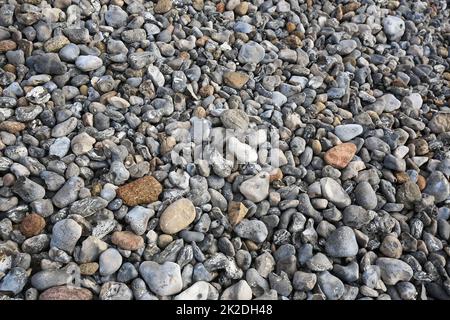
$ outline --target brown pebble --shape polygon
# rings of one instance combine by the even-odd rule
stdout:
[[[235,89],[240,89],[248,82],[249,78],[250,77],[246,74],[241,72],[226,72],[223,77],[225,84]]]
[[[10,73],[15,74],[16,74],[16,67],[14,65],[10,64],[7,64],[3,66],[3,70]]]
[[[426,187],[426,181],[425,177],[424,177],[420,175],[418,175],[417,181],[416,183],[419,187],[420,191],[423,191]]]
[[[152,176],[146,176],[132,182],[122,186],[117,189],[117,194],[123,201],[126,205],[131,206],[135,206],[141,204],[148,204],[157,201],[159,196],[162,191],[162,187],[160,183]]]
[[[228,218],[230,223],[233,227],[238,224],[238,223],[244,219],[248,211],[248,210],[242,202],[234,202],[234,201],[230,203],[228,210]]]
[[[39,215],[34,213],[30,213],[32,214],[27,215],[22,221],[19,227],[20,230],[23,235],[28,238],[40,234],[45,227],[46,223],[45,224],[45,219]]]
[[[81,276],[82,275],[92,275],[96,273],[99,267],[99,264],[95,262],[88,262],[90,263],[79,264]]]
[[[173,237],[171,235],[165,234],[161,234],[158,238],[158,247],[162,249],[164,248],[168,245],[173,241]]]
[[[296,25],[294,23],[290,22],[288,22],[286,26],[287,31],[291,33],[292,32],[296,30]]]
[[[199,91],[199,94],[200,96],[205,98],[206,97],[212,96],[214,93],[214,87],[211,85],[206,85],[202,87],[201,87]]]
[[[5,120],[7,121],[0,122],[0,131],[2,131],[3,130],[8,132],[14,134],[18,133],[26,128],[25,124],[24,124],[20,122],[9,120]]]
[[[74,287],[62,286],[53,287],[46,290],[39,295],[39,300],[93,300],[93,295],[91,291],[85,288]]]
[[[409,175],[405,172],[395,172],[395,174],[394,174],[397,180],[397,183],[401,184],[405,183],[405,182],[410,180],[410,179]]]
[[[354,156],[356,152],[357,148],[355,144],[351,143],[342,143],[332,148],[325,153],[324,158],[325,162],[330,165],[334,167],[339,169],[343,169],[347,166]]]
[[[0,53],[2,53],[14,50],[17,48],[17,44],[14,41],[10,40],[3,40],[1,41],[0,42]]]
[[[283,174],[280,168],[276,168],[270,172],[269,175],[270,182],[277,181],[277,180],[281,180],[283,178]]]
[[[3,176],[3,186],[8,187],[12,186],[15,183],[16,179],[14,175],[10,173],[8,173]]]
[[[234,10],[237,15],[242,16],[247,14],[249,6],[249,3],[245,1],[243,1],[238,5],[236,6]]]
[[[121,249],[134,251],[144,247],[144,240],[142,237],[135,234],[129,231],[115,231],[111,237],[111,242],[121,248]]]
[[[223,13],[225,10],[225,4],[221,2],[219,2],[216,6],[216,11],[220,13]]]

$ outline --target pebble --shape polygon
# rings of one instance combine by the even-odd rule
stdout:
[[[147,204],[152,203],[158,200],[158,198],[162,191],[162,187],[160,183],[152,176],[146,176],[124,185],[118,188],[116,192],[118,196],[122,199],[124,203],[130,206],[134,206],[142,204]]]
[[[78,223],[71,219],[64,219],[59,221],[53,226],[51,242],[50,245],[57,248],[69,252],[67,253],[72,253],[82,233],[82,227]]]
[[[249,200],[255,203],[258,203],[266,199],[269,194],[270,180],[269,174],[265,172],[262,172],[243,182],[242,183],[239,188],[240,192]]]
[[[113,274],[117,271],[118,271],[122,264],[122,257],[118,250],[117,250],[113,248],[109,248],[101,253],[99,259],[99,269],[100,275],[104,276],[108,276]]]
[[[349,195],[347,194],[339,183],[333,179],[328,177],[320,179],[321,192],[323,196],[334,204],[339,208],[345,208],[351,204],[351,200]]]
[[[168,261],[162,264],[157,263],[152,261],[146,261],[141,264],[139,268],[139,272],[149,287],[151,291],[160,296],[168,296],[173,295],[178,293],[183,289],[183,285],[180,268],[178,264]]]
[[[251,240],[257,243],[261,243],[261,242],[265,241],[268,235],[268,231],[266,225],[262,221],[256,220],[252,220],[244,219],[234,228],[234,232],[239,236],[243,238]]]
[[[58,287],[53,287],[46,290],[42,292],[39,296],[39,300],[93,300],[93,295],[91,291],[85,288],[79,288],[70,286],[56,286]]]
[[[338,228],[331,232],[326,241],[325,249],[328,254],[333,257],[350,257],[355,256],[358,252],[358,246],[355,235],[352,229],[346,226],[343,226]]]
[[[144,247],[144,242],[143,238],[131,232],[127,231],[117,231],[113,233],[111,238],[111,242],[116,245],[121,249],[133,251],[138,250]]]
[[[335,131],[334,132],[339,139],[343,142],[345,142],[349,141],[362,134],[363,132],[363,128],[361,125],[357,124],[348,124],[344,125],[340,125],[335,127]]]
[[[332,148],[325,153],[324,158],[325,162],[330,165],[336,168],[341,169],[346,168],[355,155],[357,148],[353,143],[342,143]]]
[[[183,198],[176,201],[166,208],[162,214],[159,221],[159,225],[162,231],[167,234],[175,234],[182,230],[186,228],[194,221],[196,214],[195,208],[192,202],[188,199]]]
[[[376,259],[376,265],[380,267],[381,273],[381,277],[383,281],[386,285],[394,285],[401,281],[409,281],[413,275],[413,271],[411,267],[405,262],[401,260],[392,258],[381,258]]]
[[[79,55],[75,61],[75,65],[81,70],[85,72],[87,72],[95,70],[99,68],[103,65],[103,61],[98,57],[90,55]]]

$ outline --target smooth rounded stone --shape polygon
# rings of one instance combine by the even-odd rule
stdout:
[[[132,300],[133,298],[133,293],[131,289],[125,284],[123,283],[116,282],[110,281],[112,282],[107,282],[102,285],[99,295],[100,300]]]
[[[251,300],[252,298],[252,292],[251,288],[248,283],[244,280],[240,280],[240,281],[229,287],[225,289],[220,297],[220,300]]]
[[[74,249],[76,244],[81,236],[82,232],[82,227],[78,223],[71,219],[64,219],[57,222],[53,227],[52,232],[52,236],[50,246],[63,250],[69,253],[72,253]]]
[[[127,22],[128,16],[128,15],[123,9],[118,6],[114,5],[110,5],[105,13],[105,22],[106,22],[108,26],[110,26],[114,28],[119,28],[125,26]]]
[[[234,232],[240,237],[251,240],[257,243],[261,243],[261,242],[265,241],[268,235],[268,231],[266,225],[262,221],[256,220],[252,220],[244,219],[234,228]]]
[[[58,52],[60,58],[64,61],[69,62],[74,62],[80,54],[80,50],[78,46],[76,44],[70,43],[66,45]]]
[[[383,19],[383,30],[384,32],[391,41],[400,40],[400,39],[403,35],[405,32],[405,23],[400,17],[392,16],[388,16]]]
[[[112,274],[119,270],[122,264],[122,258],[121,254],[117,250],[113,248],[109,248],[100,254],[99,261],[99,269],[100,275],[105,276],[111,275]]]
[[[54,156],[61,158],[63,158],[68,152],[70,148],[70,144],[71,142],[69,138],[65,137],[61,137],[56,139],[49,149],[49,155]]]
[[[342,125],[336,126],[334,132],[339,139],[343,142],[345,142],[349,141],[362,134],[363,132],[363,128],[361,125],[357,124],[345,124],[347,125]]]
[[[257,161],[258,157],[256,150],[251,147],[251,146],[241,142],[236,138],[234,137],[230,137],[227,141],[227,149],[230,153],[230,154],[236,158],[239,163],[254,163]]]
[[[74,117],[72,117],[56,125],[52,130],[52,137],[57,138],[63,137],[66,136],[74,130],[77,126],[78,120]]]
[[[53,205],[50,199],[38,199],[40,200],[33,201],[30,205],[32,211],[36,213],[45,218],[53,214],[54,210]]]
[[[126,214],[125,220],[130,226],[133,232],[137,234],[137,235],[141,235],[145,233],[149,219],[154,216],[155,212],[151,209],[140,206],[136,206]]]
[[[61,208],[67,207],[70,204],[77,200],[79,191],[84,187],[84,181],[79,177],[70,177],[64,184],[53,197],[52,200],[53,203],[56,207]]]
[[[210,285],[208,282],[202,281],[198,281],[182,292],[174,297],[173,300],[207,300],[209,292]]]
[[[295,290],[302,291],[308,291],[312,290],[315,286],[317,281],[317,276],[315,275],[317,274],[300,271],[296,271],[293,278],[292,283]]]
[[[397,259],[401,257],[402,253],[402,245],[400,241],[395,237],[390,235],[387,235],[383,240],[380,246],[380,252],[387,257],[393,258]]]
[[[258,203],[266,199],[269,194],[270,180],[270,175],[266,172],[261,172],[253,177],[241,183],[239,187],[240,192],[249,200],[255,203]]]
[[[10,270],[0,281],[0,292],[11,293],[15,295],[19,294],[23,289],[27,283],[28,279],[28,275],[25,269],[19,267],[15,267]]]
[[[372,210],[376,208],[377,206],[377,196],[370,183],[366,181],[364,181],[359,183],[356,187],[354,191],[356,203],[361,206],[368,210]]]
[[[158,198],[162,191],[162,187],[160,183],[152,176],[145,176],[122,186],[117,189],[117,193],[118,197],[122,199],[125,204],[129,206],[134,206],[142,204],[147,204],[152,203],[158,200]]]
[[[412,283],[408,282],[398,282],[396,286],[397,291],[399,294],[402,300],[416,300],[417,295],[417,291],[415,287]]]
[[[32,202],[36,200],[43,199],[45,196],[46,191],[42,186],[31,180],[23,176],[19,176],[12,188],[12,191],[20,197],[23,201],[28,202]]]
[[[181,273],[179,265],[175,263],[167,261],[162,264],[157,263],[152,261],[144,261],[139,268],[139,272],[149,287],[151,291],[160,296],[168,296],[176,294],[181,291],[183,286],[182,281]]]
[[[226,110],[221,114],[220,118],[223,124],[226,128],[238,130],[239,129],[243,130],[247,129],[247,128],[249,124],[249,118],[248,116],[243,110],[239,109],[228,109],[230,110]]]
[[[40,235],[34,236],[27,239],[22,243],[22,250],[27,253],[33,254],[42,252],[44,249],[48,248],[48,246],[50,242],[49,235],[48,237],[45,233]]]
[[[394,285],[401,281],[409,281],[413,275],[413,271],[409,264],[401,260],[396,259],[392,258],[378,258],[376,261],[376,265],[380,267],[381,273],[381,277],[383,281],[386,285]]]
[[[39,295],[39,300],[93,300],[93,295],[91,291],[85,288],[69,286],[56,286],[58,287],[53,287],[46,290]]]
[[[87,72],[95,70],[99,68],[103,65],[103,62],[99,57],[91,55],[81,55],[80,57],[79,55],[75,61],[75,65],[81,70],[85,72]]]
[[[339,183],[333,179],[328,177],[325,177],[320,180],[321,189],[323,197],[330,201],[334,204],[339,208],[345,208],[351,204],[351,200],[349,195],[347,194]]]
[[[320,273],[317,277],[317,282],[323,292],[328,300],[338,300],[344,295],[345,289],[344,285],[340,279],[334,276],[327,271],[325,271]]]
[[[133,251],[138,250],[144,247],[145,243],[144,244],[144,239],[140,236],[128,231],[117,231],[113,233],[111,238],[111,242],[116,245],[120,248],[124,250],[129,250]]]
[[[196,216],[195,208],[192,202],[189,199],[183,198],[176,201],[167,207],[161,215],[159,222],[159,225],[162,231],[167,234],[175,234],[189,226],[194,220]]]
[[[446,200],[450,194],[450,185],[448,180],[441,171],[436,171],[431,173],[427,180],[426,188],[422,192],[434,196],[434,202],[439,203]]]
[[[418,185],[410,180],[409,180],[404,183],[398,187],[396,194],[396,199],[398,203],[404,204],[404,205],[406,209],[410,209],[414,207],[414,204],[421,200],[421,193]]]
[[[263,60],[265,55],[265,51],[263,47],[257,43],[253,41],[249,41],[249,42],[242,45],[239,51],[238,58],[239,62],[244,63],[242,64],[251,63],[257,64]]]
[[[360,206],[354,205],[350,205],[344,209],[342,219],[345,225],[354,228],[359,229],[364,226],[365,226],[376,217],[373,211],[369,211]]]
[[[351,257],[355,256],[358,252],[358,246],[355,235],[352,229],[346,226],[342,226],[331,232],[326,241],[325,248],[327,254],[333,257]]]
[[[436,113],[428,124],[428,126],[432,132],[437,134],[441,133],[448,132],[450,131],[450,112],[440,112]]]
[[[80,252],[79,250],[78,261],[81,263],[87,263],[92,262],[97,260],[100,254],[108,248],[108,244],[105,242],[93,236],[89,236],[82,242]]]
[[[73,277],[71,273],[62,269],[57,270],[46,270],[40,271],[31,277],[31,285],[35,288],[41,291],[53,287],[68,284],[71,282]]]
[[[338,169],[343,169],[347,167],[350,162],[353,158],[357,150],[356,144],[350,143],[342,143],[332,148],[325,153],[324,158],[325,162],[330,165]]]
[[[77,155],[81,155],[86,153],[90,151],[93,147],[93,146],[96,141],[96,139],[92,137],[88,134],[84,132],[79,134],[72,138],[71,143],[71,148],[73,153]]]

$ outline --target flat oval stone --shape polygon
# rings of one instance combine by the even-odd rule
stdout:
[[[111,238],[111,242],[121,248],[121,249],[134,251],[144,247],[144,239],[141,237],[129,231],[116,231],[118,232],[114,232]]]
[[[93,295],[91,291],[85,288],[72,287],[64,286],[60,286],[56,287],[53,287],[46,290],[39,295],[39,300],[93,300]]]
[[[190,224],[194,221],[196,214],[195,208],[192,202],[188,199],[183,198],[176,201],[169,206],[165,209],[160,218],[159,224],[162,231],[167,234],[174,234],[186,228]]]

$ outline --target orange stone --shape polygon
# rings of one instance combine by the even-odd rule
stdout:
[[[46,223],[45,224],[45,219],[39,215],[34,213],[27,215],[22,221],[19,227],[20,230],[23,235],[28,238],[40,234],[45,227]]]
[[[142,237],[137,235],[132,232],[128,231],[117,231],[115,232],[114,232],[111,238],[111,242],[121,248],[121,249],[134,251],[144,247],[144,241]]]
[[[419,175],[418,174],[417,182],[416,182],[419,187],[420,191],[423,191],[425,189],[426,185],[426,180],[423,176]]]
[[[238,223],[244,219],[248,211],[248,210],[242,202],[231,202],[228,210],[228,214],[229,220],[231,224],[233,227],[238,224]]]
[[[235,89],[240,89],[248,82],[249,78],[250,77],[246,74],[241,72],[226,72],[223,76],[224,81],[226,85],[230,86]]]
[[[146,176],[132,182],[122,186],[117,189],[117,194],[123,201],[126,205],[131,206],[135,206],[141,204],[146,204],[151,203],[157,201],[159,196],[162,191],[162,187],[160,183],[152,176]]]
[[[39,300],[93,300],[93,295],[91,291],[85,288],[75,287],[61,286],[53,287],[46,290],[39,295]]]
[[[353,158],[356,152],[357,148],[353,143],[342,143],[332,148],[325,153],[324,158],[325,162],[330,165],[336,168],[341,169],[345,168]]]

